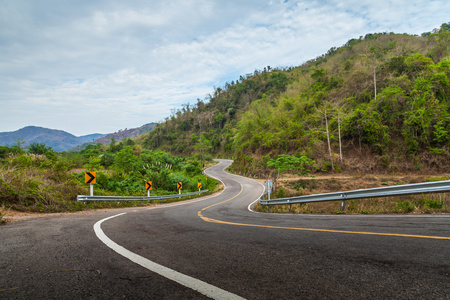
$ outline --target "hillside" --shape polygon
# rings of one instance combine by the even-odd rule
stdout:
[[[106,145],[110,143],[113,138],[116,142],[119,142],[124,139],[127,138],[134,138],[139,136],[152,130],[156,125],[156,123],[149,123],[137,128],[136,128],[120,130],[118,132],[112,133],[97,139],[93,142],[98,143],[100,143],[104,145]]]
[[[24,142],[22,146],[27,146],[33,143],[43,143],[58,152],[72,148],[88,141],[94,140],[103,136],[103,134],[93,134],[77,137],[67,132],[61,130],[57,130],[34,126],[28,126],[16,131],[10,132],[0,132],[0,146],[4,146],[17,144],[18,139]]]
[[[128,129],[120,130],[117,132],[105,135],[101,137],[91,141],[89,140],[82,144],[70,150],[73,151],[79,151],[85,148],[89,145],[100,143],[100,144],[107,145],[113,140],[116,142],[119,142],[125,139],[131,138],[135,138],[148,132],[152,130],[157,124],[155,123],[149,123],[140,127]]]
[[[368,34],[357,39],[352,39],[339,48],[333,47],[325,54],[294,68],[265,68],[246,75],[215,90],[214,94],[192,106],[186,105],[156,127],[152,132],[139,138],[138,142],[147,147],[165,150],[176,154],[207,153],[214,155],[237,156],[234,170],[248,173],[266,172],[266,162],[280,153],[285,153],[298,156],[305,155],[317,161],[313,172],[420,172],[445,170],[448,166],[450,139],[450,60],[450,24],[443,24],[441,29],[418,36],[404,34],[384,33]]]

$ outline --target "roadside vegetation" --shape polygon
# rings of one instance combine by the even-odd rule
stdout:
[[[320,202],[300,204],[292,204],[290,210],[288,205],[274,205],[269,208],[265,205],[262,206],[258,204],[253,208],[257,211],[276,213],[304,213],[327,214],[406,214],[450,213],[450,197],[444,193],[432,194],[392,197],[372,198],[368,199],[348,200],[345,203],[345,209],[341,212],[341,201]],[[332,176],[302,177],[290,175],[282,176],[278,181],[278,186],[271,195],[271,199],[316,194],[389,186],[435,181],[448,180],[449,176],[437,177],[422,175],[376,175],[354,176],[336,175]]]
[[[145,188],[145,181],[152,181],[154,185],[150,195],[177,194],[176,183],[183,182],[183,192],[194,191],[198,190],[197,183],[201,182],[203,189],[215,190],[218,184],[215,180],[208,178],[202,174],[199,161],[195,159],[176,157],[164,152],[145,150],[138,146],[130,139],[117,144],[112,142],[109,146],[98,144],[89,146],[82,151],[73,153],[57,153],[43,144],[32,144],[24,150],[19,140],[16,146],[8,147],[0,147],[0,206],[19,211],[36,212],[57,212],[76,211],[93,208],[116,207],[148,205],[148,201],[138,202],[125,201],[117,202],[96,202],[78,203],[76,199],[77,195],[89,195],[89,186],[84,183],[84,171],[96,171],[97,183],[94,188],[94,195],[146,196],[147,192]]]
[[[5,209],[5,207],[1,207],[0,210],[0,225],[6,223],[6,222],[3,218],[8,212],[10,209],[11,208]]]
[[[257,204],[254,209],[261,212],[280,213],[322,214],[419,214],[442,213],[450,213],[450,203],[449,199],[445,198],[445,194],[432,196],[426,195],[412,197],[382,198],[351,200],[346,201],[344,211],[340,209],[341,201],[332,201],[324,203],[315,203],[293,204],[289,210],[289,205],[278,205],[272,206],[268,209],[266,205]]]
[[[144,181],[153,181],[152,195],[176,193],[176,182],[183,182],[183,192],[197,190],[197,183],[201,182],[204,189],[212,191],[217,187],[217,182],[202,175],[202,168],[214,158],[233,158],[234,162],[230,168],[232,173],[274,181],[276,185],[275,196],[282,197],[321,192],[307,185],[321,181],[297,179],[296,183],[282,181],[294,174],[325,179],[323,185],[342,190],[368,187],[363,181],[353,188],[345,185],[335,186],[333,177],[345,176],[357,178],[392,176],[395,182],[405,174],[424,177],[419,182],[426,181],[433,176],[443,178],[447,176],[450,157],[450,23],[444,23],[440,28],[420,35],[381,33],[368,34],[351,40],[340,47],[331,47],[328,52],[297,67],[267,67],[242,76],[236,80],[214,88],[214,92],[193,104],[184,104],[151,131],[134,139],[127,139],[117,143],[112,139],[109,145],[93,144],[78,152],[57,153],[44,144],[32,144],[24,149],[21,140],[11,147],[0,147],[0,206],[17,210],[42,212],[75,211],[87,208],[144,205],[136,202],[76,203],[76,195],[89,193],[88,186],[84,184],[84,171],[97,171],[96,195],[146,195]],[[448,212],[449,203],[445,196],[425,196],[382,200],[357,200],[348,202],[346,211],[350,213]],[[340,207],[331,203],[292,206],[292,210],[298,212],[336,212]],[[389,181],[376,180],[380,186]]]

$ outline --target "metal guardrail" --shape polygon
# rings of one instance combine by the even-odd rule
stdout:
[[[208,190],[200,190],[202,191],[188,193],[176,194],[172,195],[168,195],[150,196],[151,197],[144,196],[140,197],[124,196],[94,196],[78,195],[77,198],[77,202],[88,201],[145,201],[158,200],[175,198],[179,198],[183,197],[196,195],[208,192]]]
[[[263,205],[272,205],[291,204],[326,201],[342,201],[355,199],[372,198],[395,196],[434,193],[441,193],[450,192],[450,180],[445,181],[431,182],[412,184],[376,188],[364,189],[349,191],[328,193],[291,197],[267,200],[259,199],[259,203]]]

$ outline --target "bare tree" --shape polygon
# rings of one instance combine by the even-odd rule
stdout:
[[[330,158],[331,168],[332,171],[334,171],[334,166],[333,157],[330,140],[330,134],[328,120],[328,110],[327,108],[329,104],[327,103],[325,103],[323,107],[320,109],[318,109],[318,111],[325,122],[325,131],[327,139],[328,150]]]
[[[326,127],[326,133],[327,137],[328,149],[329,152],[331,165],[332,171],[334,171],[334,165],[332,151],[330,141],[330,136],[328,123],[327,108],[325,105],[323,113],[325,121]]]
[[[343,162],[342,143],[341,126],[343,115],[343,108],[339,106],[335,107],[335,109],[337,115],[338,130],[339,148],[339,158],[341,163]]]
[[[203,162],[202,139],[202,126],[201,128],[202,119],[203,119],[201,114],[198,114],[196,117],[197,120],[199,124],[199,130],[200,140],[199,138],[200,148],[201,164],[201,168],[203,168]]]
[[[376,81],[376,68],[375,66],[373,67],[374,73],[374,93],[375,99],[377,98],[377,94]]]
[[[339,155],[341,163],[343,162],[342,148],[341,131],[341,116],[339,110],[338,113],[338,117],[337,115],[338,124],[338,128],[339,144]]]

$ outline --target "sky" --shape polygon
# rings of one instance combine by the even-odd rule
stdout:
[[[271,0],[160,0],[96,0],[0,0],[0,132],[14,131],[30,125],[63,130],[78,136],[96,133],[112,133],[122,129],[139,127],[147,123],[164,121],[174,109],[180,109],[182,104],[195,103],[226,83],[265,67],[287,67],[296,66],[325,53],[332,47],[339,47],[351,39],[377,32],[419,34],[430,31],[450,21],[450,0],[319,0],[315,1]]]

